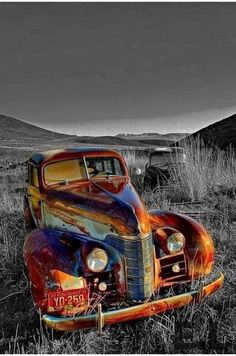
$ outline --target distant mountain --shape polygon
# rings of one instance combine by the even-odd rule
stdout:
[[[143,133],[139,134],[119,134],[115,136],[124,139],[131,140],[129,139],[136,140],[143,140],[141,141],[147,140],[151,140],[172,141],[177,141],[189,135],[189,133],[169,133],[165,134],[153,133]]]
[[[135,141],[131,139],[124,139],[117,136],[78,136],[76,141],[80,144],[85,143],[85,144],[102,145],[108,145],[135,146],[140,146],[140,145],[139,141]]]
[[[198,135],[202,139],[207,147],[217,147],[223,150],[225,150],[231,146],[232,148],[236,149],[236,114],[222,120],[216,122],[196,132],[190,136],[196,138]],[[179,142],[180,146],[185,140],[180,140]]]
[[[136,136],[130,135],[126,137],[122,136],[78,136],[77,141],[80,144],[85,144],[104,145],[127,146],[138,147],[143,146],[141,147],[160,146],[168,146],[175,142],[176,142],[176,140],[172,140],[161,138],[161,139],[156,136],[150,136],[147,138],[143,138],[143,136]]]

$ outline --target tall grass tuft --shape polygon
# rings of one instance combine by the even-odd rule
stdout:
[[[120,152],[123,156],[124,157],[129,169],[129,172],[131,176],[133,175],[136,168],[140,168],[142,172],[144,172],[146,161],[147,163],[148,151],[144,150],[126,149],[121,149]]]
[[[178,201],[199,201],[201,202],[222,191],[227,191],[236,189],[236,159],[233,151],[224,152],[217,149],[207,148],[198,136],[196,139],[187,140],[189,141],[184,146],[187,158],[186,164],[176,168],[173,170],[173,174],[170,182],[172,186],[171,194],[171,199]]]

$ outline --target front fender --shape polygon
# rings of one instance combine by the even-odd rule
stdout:
[[[188,269],[188,274],[189,278],[196,278],[200,276],[209,274],[213,268],[214,260],[214,246],[212,238],[209,232],[199,223],[193,219],[185,215],[157,209],[154,209],[149,211],[150,222],[153,230],[161,227],[168,226],[176,229],[182,233],[185,236],[186,242],[184,249],[185,255],[187,259]]]
[[[124,293],[124,277],[123,264],[120,256],[115,249],[101,241],[96,240],[88,236],[81,235],[74,233],[65,233],[64,231],[44,229],[35,229],[26,237],[24,245],[24,258],[28,271],[33,299],[38,309],[42,309],[42,312],[46,312],[48,306],[47,293],[49,289],[60,290],[77,289],[86,286],[87,277],[93,277],[94,273],[87,271],[81,257],[81,250],[90,247],[97,247],[105,249],[109,255],[109,262],[104,272],[108,272],[114,270],[117,280],[117,287],[120,294]]]

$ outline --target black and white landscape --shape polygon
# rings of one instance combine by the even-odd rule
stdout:
[[[0,353],[134,353],[235,353],[236,327],[236,294],[235,290],[236,254],[236,204],[236,73],[235,69],[236,51],[236,3],[0,3],[0,279]],[[100,337],[95,329],[68,333],[54,333],[43,328],[32,301],[23,262],[22,249],[27,230],[23,218],[23,197],[26,187],[26,162],[33,153],[50,149],[76,146],[106,146],[120,151],[125,157],[133,180],[148,208],[154,207],[179,211],[190,209],[212,234],[216,249],[215,272],[222,270],[225,276],[224,287],[214,295],[199,304],[194,304],[143,320],[106,327]],[[142,175],[137,179],[132,172],[139,166],[143,172],[149,151],[155,147],[177,145],[185,148],[188,164],[161,188],[151,192],[143,192]]]

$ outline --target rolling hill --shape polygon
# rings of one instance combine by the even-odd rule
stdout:
[[[236,150],[236,113],[234,115],[216,122],[200,130],[189,136],[195,138],[199,136],[204,142],[207,147],[217,147],[221,149],[221,150],[225,150],[230,147]],[[183,139],[177,142],[180,144],[180,147],[187,139]]]
[[[25,141],[40,140],[44,141],[46,140],[65,139],[73,137],[69,135],[53,132],[39,127],[22,121],[18,119],[6,116],[0,114],[0,137],[1,143],[6,142],[10,143],[19,141],[20,142]]]
[[[0,161],[23,161],[29,158],[33,152],[38,151],[42,151],[47,150],[52,148],[56,148],[72,146],[76,146],[76,140],[77,136],[74,136],[53,132],[11,117],[0,114]]]
[[[78,136],[59,133],[44,129],[21,120],[0,114],[0,161],[5,161],[7,156],[11,161],[19,158],[26,159],[34,152],[39,151],[43,151],[56,148],[62,148],[80,146],[89,146],[93,145],[100,146],[105,146],[116,149],[128,147],[143,150],[160,146],[166,146],[171,144],[181,137],[188,135],[180,133],[160,134],[156,133],[130,134],[121,134],[114,136]]]
[[[121,134],[114,136],[76,136],[53,132],[8,116],[0,115],[0,148],[5,149],[12,148],[16,148],[29,150],[34,149],[45,149],[57,147],[64,147],[80,145],[96,145],[121,146],[145,147],[165,145],[169,145],[181,138],[178,142],[181,146],[189,137],[195,137],[200,136],[207,146],[212,147],[218,147],[224,150],[230,146],[236,150],[236,114],[212,124],[202,129],[187,137],[188,133],[176,133],[162,134],[154,133],[132,134]]]
[[[111,136],[76,136],[53,132],[20,120],[18,119],[3,115],[0,114],[0,149],[7,149],[12,148],[29,150],[36,149],[43,150],[51,148],[84,145],[96,145],[121,146],[144,147],[169,145],[179,137],[179,134],[167,134],[163,135],[154,133],[135,135],[132,134]]]

